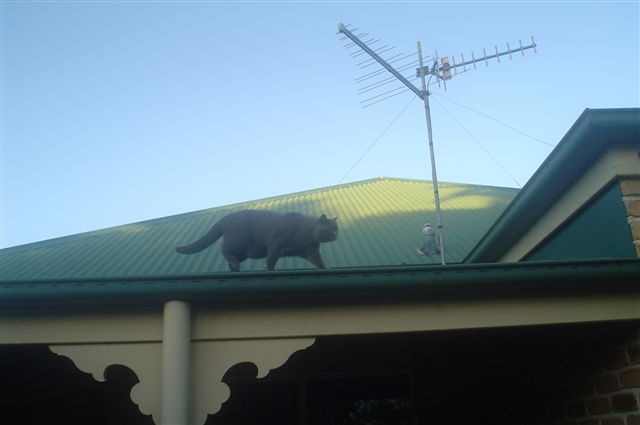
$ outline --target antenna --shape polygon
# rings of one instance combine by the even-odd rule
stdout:
[[[467,71],[467,66],[472,65],[476,70],[476,63],[481,60],[487,66],[490,59],[496,58],[500,63],[500,57],[508,54],[511,60],[513,53],[521,52],[523,57],[525,50],[533,48],[535,53],[537,45],[531,36],[532,44],[523,47],[520,40],[518,49],[512,49],[507,42],[507,51],[499,52],[495,45],[495,54],[488,55],[485,48],[482,56],[478,59],[471,53],[472,61],[465,61],[461,54],[461,63],[456,64],[454,56],[451,64],[448,57],[438,57],[437,50],[434,56],[426,58],[434,61],[431,67],[425,65],[420,41],[417,42],[417,61],[418,67],[414,76],[404,76],[400,73],[416,66],[415,58],[396,69],[390,64],[413,58],[414,54],[406,55],[402,53],[384,59],[381,55],[390,52],[394,48],[386,46],[375,48],[369,47],[382,40],[377,39],[361,40],[367,33],[356,33],[358,29],[349,29],[346,25],[339,23],[337,32],[346,36],[340,40],[351,40],[344,46],[349,49],[356,47],[361,48],[350,54],[355,57],[367,55],[371,58],[357,64],[363,68],[378,64],[382,67],[356,79],[357,85],[390,72],[392,76],[369,84],[358,90],[360,94],[368,93],[391,83],[399,81],[403,85],[368,98],[360,103],[365,103],[364,108],[410,90],[423,101],[426,119],[436,214],[436,221],[442,265],[446,265],[445,247],[440,205],[439,193],[432,133],[432,128],[429,101],[429,85],[442,82],[446,91],[446,82],[456,75]],[[411,81],[420,80],[421,88],[416,87]],[[435,76],[435,83],[430,82]],[[457,72],[461,66],[462,70]]]
[[[430,73],[438,79],[445,81],[451,80],[453,76],[463,72],[467,72],[467,66],[472,65],[475,70],[477,62],[484,62],[487,67],[489,64],[489,60],[496,59],[500,64],[500,57],[508,55],[511,61],[513,54],[520,52],[523,58],[525,55],[525,50],[532,49],[537,53],[537,45],[532,35],[530,44],[524,47],[519,39],[519,48],[512,49],[507,42],[507,51],[498,52],[498,46],[494,46],[495,50],[495,54],[487,55],[487,51],[483,47],[483,56],[477,59],[471,51],[472,60],[468,61],[464,61],[464,55],[461,54],[461,62],[456,64],[454,56],[452,57],[453,65],[449,64],[449,57],[435,58],[434,66],[439,60],[439,65],[430,69],[427,67],[421,71],[426,73]],[[421,70],[419,67],[416,71],[416,76],[419,77]],[[458,72],[459,67],[463,67],[462,71]],[[453,69],[454,75],[450,75]],[[446,82],[445,84],[446,91]]]

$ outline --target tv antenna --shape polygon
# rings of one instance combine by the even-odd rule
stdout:
[[[455,56],[450,63],[449,57],[438,57],[437,50],[434,56],[430,56],[426,60],[432,60],[432,66],[426,65],[423,55],[420,41],[417,42],[417,54],[396,53],[393,47],[386,45],[379,47],[370,47],[382,40],[373,38],[362,40],[369,33],[356,33],[359,29],[348,29],[346,25],[339,23],[337,31],[351,41],[344,46],[349,49],[355,47],[361,48],[350,54],[356,58],[366,54],[371,58],[357,64],[363,69],[377,64],[381,67],[356,79],[357,84],[367,84],[358,90],[360,94],[371,93],[388,85],[399,82],[403,85],[379,94],[371,96],[361,102],[364,108],[410,90],[423,101],[426,119],[434,195],[441,264],[446,265],[445,245],[441,214],[438,184],[433,144],[432,127],[429,100],[430,93],[428,87],[433,84],[443,84],[446,91],[446,81],[451,80],[455,75],[477,68],[477,64],[483,62],[488,66],[489,60],[496,59],[500,64],[500,57],[507,55],[512,59],[513,54],[520,52],[523,57],[525,50],[532,49],[536,52],[537,46],[532,36],[530,45],[524,46],[520,40],[518,48],[512,49],[507,42],[507,51],[499,52],[495,45],[495,53],[488,55],[485,48],[482,55],[477,58],[471,52],[471,60],[465,61],[462,54],[460,63],[455,63]],[[415,69],[415,74],[405,77],[401,72]],[[390,64],[407,61],[396,68]],[[412,81],[420,80],[420,88],[416,87]],[[384,75],[383,79],[372,82],[370,81]],[[388,77],[387,72],[393,76]],[[431,81],[435,76],[435,82]],[[387,59],[380,56],[385,55]]]

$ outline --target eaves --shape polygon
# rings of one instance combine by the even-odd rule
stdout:
[[[227,273],[166,277],[23,281],[0,281],[0,310],[28,312],[45,309],[146,308],[161,305],[168,300],[184,300],[198,305],[217,306],[284,305],[296,305],[384,303],[423,299],[446,299],[453,300],[480,299],[488,297],[536,297],[569,295],[626,293],[640,300],[640,259],[602,259],[585,261],[506,263],[359,268],[248,273]]]

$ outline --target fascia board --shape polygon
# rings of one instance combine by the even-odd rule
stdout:
[[[0,282],[0,310],[5,311],[18,310],[22,311],[63,308],[146,308],[159,305],[170,300],[183,300],[198,304],[239,306],[260,303],[272,305],[295,304],[389,302],[414,299],[418,297],[443,298],[460,300],[493,296],[521,297],[533,294],[538,295],[569,294],[591,291],[601,292],[630,291],[636,296],[640,295],[640,260],[636,259],[565,262],[532,262],[524,263],[402,267],[359,269],[336,269],[321,271],[295,271],[263,273],[225,273],[208,275],[126,279],[97,279],[69,281]]]

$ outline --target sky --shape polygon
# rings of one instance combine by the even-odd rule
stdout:
[[[372,71],[337,34],[337,23],[345,23],[365,40],[380,39],[373,47],[387,45],[410,58],[393,66],[412,65],[419,40],[429,64],[434,55],[468,59],[498,50],[530,44],[534,35],[537,50],[495,60],[454,76],[446,85],[430,84],[430,106],[438,181],[521,188],[586,108],[640,107],[640,2],[573,2],[470,2],[382,2],[46,1],[1,1],[0,8],[0,248],[219,206],[380,177],[431,180],[431,175],[424,105],[412,92],[405,92],[365,108],[367,97],[385,92],[382,88],[359,95],[366,86],[386,76],[358,83]]]

